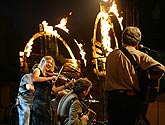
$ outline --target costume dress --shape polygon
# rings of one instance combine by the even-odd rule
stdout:
[[[19,125],[29,125],[30,119],[30,115],[31,109],[33,102],[33,93],[26,89],[26,84],[33,84],[32,79],[32,73],[28,74],[26,74],[22,76],[20,83],[18,94],[18,103],[17,107],[18,115]]]
[[[51,81],[46,81],[42,82],[34,82],[35,93],[34,94],[34,100],[32,109],[31,118],[31,123],[29,124],[34,125],[51,125],[51,113],[50,106],[51,96],[52,86]],[[39,72],[41,72],[40,77],[43,77],[44,76],[41,71]]]

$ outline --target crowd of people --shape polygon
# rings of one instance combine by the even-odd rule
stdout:
[[[55,84],[60,76],[54,75],[48,75],[47,72],[54,72],[55,68],[55,61],[52,56],[44,56],[39,63],[34,65],[30,74],[25,74],[20,81],[20,85],[18,95],[19,103],[18,107],[19,121],[19,125],[83,125],[88,125],[89,116],[88,115],[88,109],[83,101],[88,94],[92,86],[92,82],[87,78],[79,78],[75,80],[67,82],[64,85],[58,86]],[[136,70],[130,61],[121,49],[121,48],[125,48],[131,54],[138,65],[144,70],[149,69],[154,73],[155,77],[160,78],[162,77],[165,71],[165,67],[160,63],[145,53],[138,50],[138,46],[140,42],[142,37],[141,32],[139,28],[134,26],[129,26],[125,28],[122,34],[122,47],[114,50],[107,56],[106,63],[106,70],[104,94],[107,96],[107,110],[108,114],[107,125],[136,125],[137,119],[141,115],[141,111],[142,106],[146,106],[141,99],[140,94],[136,91],[140,91],[139,83],[138,74]],[[73,86],[71,90],[67,93],[63,95],[58,104],[57,111],[55,114],[51,108],[51,94],[57,94],[70,86]],[[145,120],[145,125],[149,125],[149,121]],[[56,114],[57,116],[54,122],[54,118]]]
[[[57,113],[56,111],[55,113],[51,107],[51,103],[52,95],[57,94],[61,92],[65,89],[71,86],[73,86],[72,90],[75,90],[75,97],[77,93],[77,100],[82,100],[88,93],[92,85],[91,81],[90,81],[86,78],[81,78],[76,80],[71,80],[60,86],[56,86],[56,84],[55,84],[59,78],[59,76],[57,75],[50,75],[50,72],[53,73],[55,69],[55,62],[52,56],[44,56],[39,63],[40,64],[35,64],[32,68],[31,72],[29,74],[25,74],[21,79],[18,94],[18,99],[19,103],[17,107],[19,119],[18,118],[19,125],[57,125],[59,120],[57,116],[54,116],[58,114]],[[79,111],[74,113],[77,117],[73,118],[70,119],[70,116],[67,117],[74,123],[76,121],[75,125],[80,117],[85,120],[82,121],[86,123],[88,119],[88,116],[84,114],[83,117],[79,115],[83,113],[83,109],[82,111],[81,106],[79,103],[71,110],[77,110],[77,106],[79,106]],[[60,111],[57,112],[60,113]]]

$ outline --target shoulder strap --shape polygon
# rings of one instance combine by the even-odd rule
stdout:
[[[138,66],[132,55],[131,55],[125,47],[121,47],[120,50],[123,52],[133,65],[136,70],[138,67]]]
[[[125,47],[121,47],[120,49],[130,61],[134,67],[134,69],[138,71],[139,73],[141,70],[140,66],[138,66],[138,65],[134,58],[133,57]],[[133,89],[136,91],[139,91],[134,87],[133,85]]]

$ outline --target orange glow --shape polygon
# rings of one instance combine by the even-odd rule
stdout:
[[[33,41],[39,37],[43,36],[44,35],[52,35],[59,39],[64,45],[68,51],[73,61],[73,65],[76,66],[77,66],[77,60],[76,60],[74,55],[72,51],[67,43],[57,32],[57,30],[53,30],[53,26],[49,26],[47,22],[45,20],[43,21],[42,22],[43,31],[35,34],[30,39],[26,45],[24,49],[24,53],[23,54],[27,57],[29,57],[31,52],[32,52],[32,49]],[[68,19],[68,17],[64,17],[66,18],[62,18],[59,24],[54,26],[57,27],[63,30],[67,33],[69,34],[69,28],[68,30],[66,26]],[[86,65],[85,52],[83,50],[83,45],[78,43],[74,38],[74,41],[77,45],[80,51],[80,54],[83,60],[84,60],[84,64]],[[70,15],[73,13],[71,12],[68,14]]]
[[[66,18],[62,18],[60,22],[60,24],[54,26],[62,29],[66,32],[69,33],[69,31],[66,27],[67,22],[68,18],[67,16]]]
[[[85,52],[83,48],[83,45],[82,44],[77,42],[75,38],[74,40],[75,42],[78,46],[80,50],[80,55],[81,53],[82,59],[84,60],[84,64],[86,67],[87,60],[85,58],[86,53]]]
[[[117,39],[114,27],[114,25],[111,19],[111,16],[116,16],[117,19],[119,23],[122,30],[123,30],[122,22],[123,18],[124,17],[120,17],[117,8],[117,4],[116,6],[115,0],[102,0],[105,2],[100,2],[100,11],[97,16],[95,22],[93,36],[93,40],[92,38],[93,45],[92,50],[93,48],[93,55],[94,59],[93,62],[96,66],[96,70],[95,68],[94,71],[96,74],[102,73],[100,74],[104,74],[105,68],[106,56],[115,49],[119,48],[118,45],[118,39]],[[96,37],[99,23],[100,23],[100,27],[101,39],[99,40],[95,39],[98,37]],[[111,41],[110,33],[112,33],[112,35],[114,39],[115,44],[114,48],[112,48]],[[97,63],[101,61],[102,69],[103,70],[99,71],[98,65],[101,65]],[[106,1],[106,5],[105,3]],[[101,51],[103,52],[100,52]]]
[[[112,5],[109,10],[109,13],[112,12],[115,14],[118,20],[122,30],[123,30],[122,22],[123,18],[124,17],[119,17],[119,12],[118,14],[117,6],[114,0],[112,4]]]
[[[113,2],[109,5],[112,5],[107,9],[106,7],[102,6],[101,9],[101,15],[102,13],[101,20],[101,29],[102,41],[104,49],[105,51],[106,49],[107,54],[106,52],[106,57],[113,49],[111,47],[111,41],[110,43],[111,39],[109,34],[110,28],[113,32],[113,36],[114,34],[116,44],[116,48],[118,48],[118,43],[114,30],[114,26],[112,22],[111,21],[111,17],[109,15],[110,13],[114,13],[118,20],[122,30],[123,28],[122,23],[123,17],[119,17],[119,14],[117,8],[117,4],[116,6],[115,1],[111,1]]]

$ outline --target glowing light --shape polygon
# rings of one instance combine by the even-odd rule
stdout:
[[[85,58],[86,53],[85,52],[83,48],[83,45],[80,43],[79,43],[74,39],[75,42],[78,46],[80,50],[80,55],[81,53],[82,59],[84,60],[84,64],[86,67],[87,60]]]
[[[124,17],[120,17],[117,9],[117,5],[115,4],[115,0],[102,0],[105,2],[100,2],[100,11],[97,16],[95,22],[93,36],[92,43],[93,41],[93,55],[94,59],[93,62],[96,66],[96,69],[94,69],[95,73],[99,74],[100,72],[102,75],[102,72],[103,71],[105,70],[105,66],[106,56],[110,54],[109,53],[113,51],[113,49],[119,48],[118,45],[118,40],[116,36],[115,30],[114,29],[114,25],[111,19],[111,16],[116,16],[117,19],[119,23],[122,30],[123,30],[122,22],[123,18]],[[100,23],[100,24],[101,39],[99,40],[95,39],[98,37],[96,37],[97,33],[98,23]],[[114,48],[112,48],[111,41],[110,33],[112,33],[113,38],[115,43]],[[103,63],[102,64],[102,71],[99,70],[98,65],[98,61]],[[103,72],[103,73],[104,74],[106,73]],[[98,47],[100,48],[97,48]],[[103,52],[100,52],[101,51]]]
[[[19,54],[19,56],[24,56],[24,52],[20,51]]]
[[[111,5],[108,10],[107,7],[102,6],[101,9],[101,15],[102,13],[101,20],[101,29],[102,41],[104,49],[105,51],[106,49],[106,57],[113,49],[111,48],[111,44],[110,40],[111,41],[109,33],[110,29],[112,30],[113,35],[115,39],[116,47],[114,48],[118,48],[118,41],[115,34],[114,27],[113,22],[112,24],[111,17],[109,15],[110,13],[114,13],[115,17],[116,16],[121,27],[122,30],[123,28],[122,23],[123,17],[119,17],[119,14],[117,8],[117,4],[116,6],[115,1],[111,1]]]
[[[69,31],[66,26],[68,18],[69,17],[63,18],[62,17],[62,21],[61,19],[60,24],[54,26],[57,27],[63,30],[67,33],[69,34]],[[85,67],[86,65],[87,60],[85,58],[85,54],[86,54],[83,49],[83,45],[82,44],[77,42],[75,38],[74,41],[77,45],[80,51],[80,53],[82,60],[84,60]],[[71,11],[69,15],[73,14],[71,13]],[[75,59],[75,61],[76,61],[76,60]]]
[[[114,0],[112,3],[112,5],[109,10],[109,13],[113,12],[116,16],[118,20],[122,30],[123,30],[122,22],[123,18],[124,17],[120,17],[117,9],[117,6]]]
[[[109,0],[104,0],[102,1],[107,2]]]
[[[66,32],[69,33],[69,31],[66,27],[67,22],[68,18],[69,17],[63,18],[62,17],[62,21],[61,19],[60,24],[54,26],[62,29]]]
[[[45,35],[52,35],[59,39],[64,45],[67,49],[72,59],[75,66],[77,65],[76,62],[77,64],[77,60],[76,60],[72,51],[67,43],[57,32],[57,30],[53,30],[53,26],[49,26],[47,22],[44,20],[43,22],[42,20],[43,31],[38,33],[34,34],[30,40],[29,40],[24,49],[24,55],[27,57],[29,57],[31,52],[32,52],[32,49],[33,41],[39,37]],[[69,34],[69,31],[66,26],[68,19],[68,17],[64,17],[66,18],[62,18],[59,24],[54,26],[57,27],[63,30],[67,33]],[[76,43],[80,51],[80,56],[81,54],[83,61],[84,59],[84,63],[86,66],[85,52],[83,50],[83,46],[82,44],[78,44],[78,43],[74,38],[74,40]],[[68,14],[70,15],[73,13],[71,12]]]

